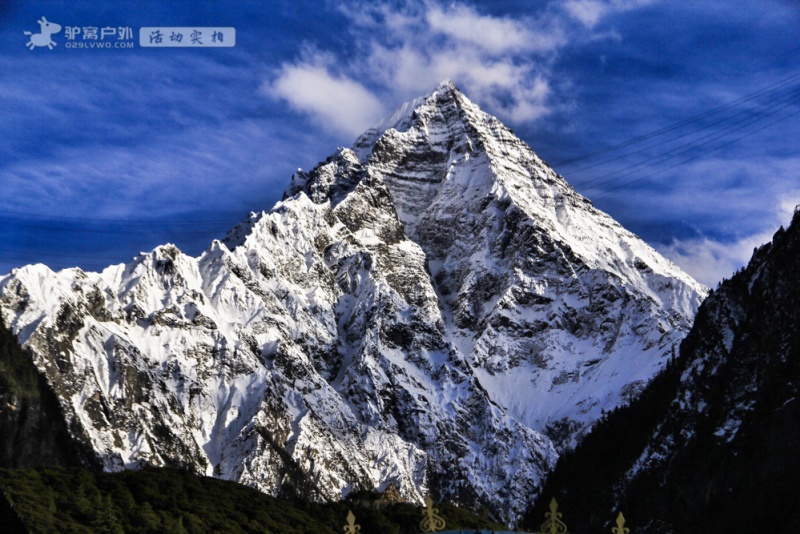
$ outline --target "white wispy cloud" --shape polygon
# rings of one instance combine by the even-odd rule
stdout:
[[[272,84],[263,84],[261,89],[264,94],[286,100],[295,110],[308,114],[322,127],[355,136],[364,131],[364,126],[378,119],[385,110],[379,99],[360,83],[352,79],[331,73],[322,56],[318,55],[314,60],[282,66],[279,74]]]
[[[582,23],[586,27],[592,28],[605,13],[607,9],[607,4],[598,0],[568,0],[563,4],[566,11],[571,15]]]
[[[311,139],[256,120],[240,119],[213,126],[196,125],[176,133],[170,132],[153,136],[152,142],[143,145],[117,146],[102,143],[84,144],[73,147],[61,147],[50,155],[24,159],[0,167],[4,187],[10,194],[0,198],[0,210],[64,217],[113,218],[170,218],[189,210],[213,212],[223,210],[240,209],[244,214],[249,209],[268,209],[285,186],[287,179],[299,163],[297,152],[313,143]]]
[[[434,4],[429,4],[425,14],[425,21],[430,32],[447,36],[457,43],[464,43],[493,55],[513,53],[525,51],[550,51],[564,44],[564,35],[552,28],[533,30],[522,21],[479,14],[469,6],[453,4],[444,7]]]
[[[328,152],[332,140],[316,132],[289,128],[274,117],[281,111],[264,112],[252,97],[261,80],[251,67],[252,61],[226,61],[202,55],[150,57],[120,53],[91,59],[77,54],[15,60],[12,53],[0,54],[0,69],[9,74],[0,80],[0,109],[5,110],[0,124],[0,180],[4,194],[0,196],[0,212],[84,218],[148,218],[169,217],[192,210],[208,211],[266,209],[279,198],[292,172],[300,165],[312,165]],[[246,95],[232,87],[248,87]]]
[[[710,287],[714,287],[724,278],[730,278],[735,271],[745,265],[752,255],[754,249],[762,245],[771,239],[773,232],[765,232],[755,235],[747,236],[737,241],[726,243],[707,238],[687,240],[676,240],[668,245],[656,246],[659,252],[670,259],[698,281]]]
[[[613,12],[622,12],[638,8],[655,2],[655,0],[612,0],[608,1],[600,0],[564,0],[562,4],[563,9],[570,15],[582,23],[587,28],[592,28],[597,25],[601,19]]]
[[[705,237],[697,239],[674,240],[668,245],[657,246],[660,252],[677,264],[697,280],[710,287],[714,287],[724,278],[729,278],[734,272],[748,263],[755,249],[770,241],[780,225],[786,226],[792,218],[795,209],[800,203],[800,189],[779,195],[775,202],[774,215],[764,221],[764,230],[729,241],[721,241]]]
[[[534,120],[549,113],[556,100],[551,77],[551,65],[563,48],[573,42],[591,40],[610,32],[591,32],[605,16],[647,3],[643,0],[554,0],[538,10],[535,15],[516,18],[487,14],[468,4],[439,2],[434,0],[409,0],[399,4],[348,3],[339,9],[349,22],[354,52],[338,57],[334,51],[304,52],[294,62],[282,64],[262,86],[263,94],[283,101],[329,130],[357,135],[384,113],[399,102],[427,93],[444,79],[452,80],[489,111],[504,119],[518,123]]]

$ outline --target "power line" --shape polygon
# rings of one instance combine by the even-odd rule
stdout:
[[[772,107],[776,102],[780,102],[793,95],[797,88],[793,88],[790,92],[770,101],[760,104],[755,108],[749,108],[738,111],[736,113],[702,125],[698,128],[690,130],[684,133],[672,136],[653,144],[645,146],[632,152],[626,152],[610,159],[602,160],[570,171],[571,174],[578,173],[617,161],[621,159],[628,158],[634,155],[666,145],[674,141],[691,136],[701,131],[713,128],[731,121],[741,116],[749,117],[758,112],[758,107]]]
[[[660,129],[646,133],[619,143],[602,148],[573,158],[553,163],[553,167],[570,165],[576,162],[591,158],[598,155],[603,154],[626,147],[631,145],[674,130],[693,123],[731,108],[737,105],[754,99],[777,88],[790,83],[796,80],[800,79],[800,73],[797,73],[759,90],[745,95],[740,98],[707,111],[672,124]]]
[[[597,195],[592,196],[595,198],[602,196],[611,192],[644,180],[656,175],[666,172],[689,162],[694,161],[710,153],[735,143],[742,139],[764,130],[777,123],[790,118],[800,113],[800,108],[786,116],[777,119],[755,130],[749,132],[743,135],[733,139],[723,144],[710,149],[690,158],[675,164],[669,167],[639,178],[633,180],[617,186],[603,191]]]
[[[617,181],[642,169],[660,164],[700,147],[706,146],[732,133],[742,130],[800,102],[800,91],[778,102],[774,103],[768,108],[750,117],[746,117],[726,127],[699,138],[683,144],[660,154],[655,155],[637,163],[621,168],[584,182],[577,182],[578,186],[596,188]]]

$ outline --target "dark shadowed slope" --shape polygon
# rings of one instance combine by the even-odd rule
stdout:
[[[757,250],[747,267],[722,284],[702,305],[691,332],[681,346],[680,357],[652,383],[632,406],[613,412],[604,419],[574,453],[563,457],[547,482],[541,498],[527,520],[536,525],[552,495],[558,499],[572,532],[598,532],[607,530],[618,510],[622,510],[636,533],[791,532],[800,532],[800,403],[798,392],[800,373],[800,215],[796,212],[790,228],[777,231],[772,242]]]

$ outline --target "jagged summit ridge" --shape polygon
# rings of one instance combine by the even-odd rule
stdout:
[[[0,279],[0,306],[6,321],[60,397],[77,439],[91,445],[108,470],[145,465],[179,465],[275,492],[292,488],[309,496],[338,498],[357,487],[382,489],[393,482],[407,498],[418,500],[428,492],[472,506],[486,505],[499,516],[514,520],[557,457],[556,449],[571,445],[606,410],[629,398],[657,370],[688,327],[705,289],[574,191],[505,126],[479,108],[447,82],[426,97],[414,101],[309,172],[296,172],[281,202],[268,212],[254,213],[195,259],[168,245],[96,274],[74,269],[53,273],[43,266],[28,266]]]

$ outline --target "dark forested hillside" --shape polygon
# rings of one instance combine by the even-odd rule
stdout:
[[[0,316],[0,467],[11,468],[51,465],[92,467],[94,463],[94,454],[71,438],[56,396],[33,364],[30,357],[19,345],[15,336],[6,328],[5,323]]]
[[[800,404],[800,215],[796,213],[790,228],[777,231],[772,242],[757,250],[748,266],[723,283],[702,305],[690,334],[682,344],[679,357],[649,385],[640,398],[631,405],[607,415],[573,453],[564,455],[547,481],[540,498],[525,520],[531,525],[538,525],[552,496],[557,499],[571,532],[608,532],[618,511],[623,511],[633,533],[800,532]]]
[[[418,532],[422,515],[420,507],[400,502],[381,504],[376,493],[358,492],[345,501],[325,504],[275,498],[233,482],[194,475],[186,471],[150,468],[113,474],[95,473],[80,469],[42,468],[25,470],[0,470],[0,533],[20,532],[43,533],[63,532],[84,533],[238,533],[329,534],[342,533],[349,509],[353,511],[362,533],[401,534]],[[456,528],[505,530],[502,526],[447,504],[437,505],[450,526]]]

